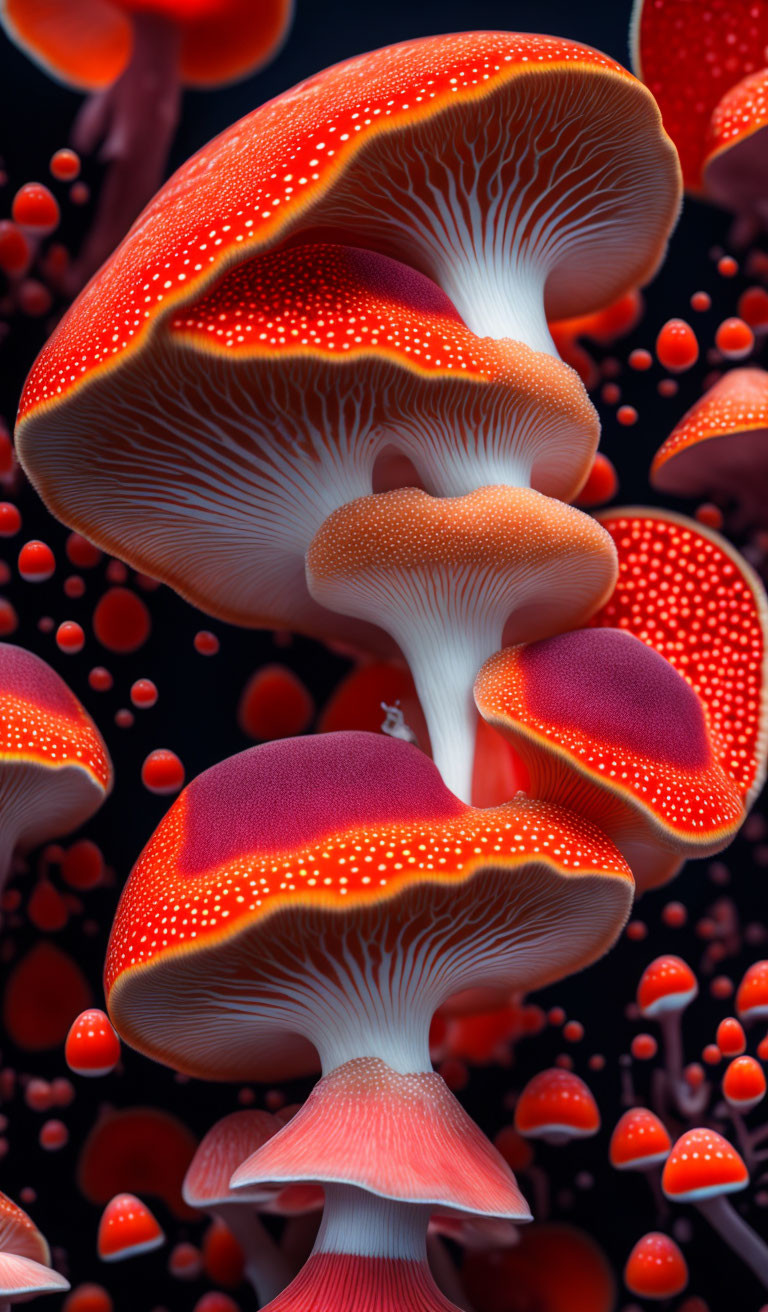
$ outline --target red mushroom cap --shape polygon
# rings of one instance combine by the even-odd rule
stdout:
[[[3,0],[0,17],[7,34],[37,63],[67,85],[86,91],[105,89],[121,75],[130,60],[133,41],[131,17],[135,15],[151,16],[178,28],[180,77],[187,86],[215,87],[249,75],[275,54],[289,29],[293,8],[292,0],[199,0],[109,0],[95,4],[88,0],[69,0],[64,6],[32,0]]]
[[[270,1158],[262,1175],[248,1169],[248,1182],[338,1179],[386,1197],[521,1217],[528,1213],[506,1165],[495,1158],[429,1067],[428,1034],[432,1014],[449,996],[469,988],[526,990],[588,963],[610,944],[628,912],[633,887],[625,864],[597,829],[559,809],[521,799],[483,812],[463,805],[446,789],[431,761],[411,745],[380,735],[341,733],[275,742],[247,751],[207,771],[185,789],[151,839],[128,881],[114,924],[104,975],[110,1012],[120,1033],[141,1050],[175,1067],[211,1078],[280,1078],[313,1068],[318,1050],[327,1074],[304,1109],[256,1155]],[[380,1133],[392,1120],[397,1107],[399,1155],[380,1152]],[[370,1133],[350,1133],[350,1117],[359,1124],[363,1108]],[[435,1156],[424,1152],[424,1142],[437,1144]],[[361,996],[358,979],[371,978]]]
[[[666,1160],[672,1145],[670,1136],[658,1116],[647,1108],[631,1108],[621,1116],[614,1129],[610,1143],[609,1154],[612,1167],[621,1170],[645,1170]]]
[[[744,1189],[749,1182],[749,1175],[744,1162],[733,1146],[716,1131],[706,1128],[695,1128],[682,1135],[675,1143],[665,1165],[662,1176],[662,1187],[666,1196],[675,1202],[695,1202]]]
[[[181,1120],[167,1112],[152,1107],[130,1107],[103,1112],[88,1135],[81,1150],[77,1168],[77,1185],[90,1203],[104,1206],[117,1191],[138,1191],[159,1198],[179,1220],[195,1220],[195,1213],[184,1203],[181,1192],[183,1179],[197,1148],[197,1139]]]
[[[686,413],[657,452],[651,470],[652,483],[662,491],[693,497],[711,497],[736,502],[742,520],[759,524],[765,516],[764,495],[768,477],[768,463],[765,453],[768,442],[768,372],[757,367],[733,369],[716,382]]]
[[[232,1113],[215,1123],[203,1138],[187,1171],[182,1190],[185,1202],[191,1207],[210,1210],[221,1204],[267,1201],[274,1192],[263,1188],[259,1190],[230,1190],[230,1180],[236,1169],[282,1128],[283,1122],[270,1113],[255,1109],[248,1109]]]
[[[739,1056],[729,1063],[722,1081],[722,1090],[727,1102],[737,1109],[746,1112],[750,1111],[762,1101],[766,1092],[766,1077],[760,1064],[751,1056]]]
[[[653,1300],[668,1299],[682,1292],[688,1284],[688,1267],[680,1248],[672,1238],[660,1232],[649,1232],[640,1239],[633,1248],[624,1269],[624,1282],[629,1290],[640,1297]]]
[[[679,153],[686,188],[694,192],[702,191],[702,170],[705,159],[710,118],[721,98],[738,80],[765,65],[765,51],[768,44],[768,11],[763,4],[754,5],[751,0],[698,0],[694,6],[687,0],[635,0],[632,22],[632,65],[656,98],[666,127]]]
[[[763,222],[768,216],[768,168],[765,163],[768,152],[768,68],[763,68],[748,75],[727,91],[715,108],[710,121],[707,144],[707,156],[704,166],[704,186],[709,197],[738,213],[755,216]]]
[[[98,1254],[102,1261],[112,1262],[121,1260],[154,1250],[164,1243],[165,1237],[155,1217],[146,1205],[133,1194],[123,1193],[113,1198],[107,1205],[100,1219],[97,1242]]]
[[[657,958],[645,969],[639,983],[637,993],[637,1003],[644,1016],[654,1018],[666,1013],[685,1009],[698,994],[698,983],[692,969],[680,958],[673,955],[665,955]]]
[[[625,629],[659,652],[684,676],[703,703],[720,764],[735,781],[748,809],[764,780],[768,734],[768,699],[766,695],[766,637],[768,610],[762,585],[740,554],[720,536],[677,514],[657,509],[623,508],[599,513],[597,518],[615,542],[619,561],[619,577],[611,600],[589,621],[592,626]]]
[[[147,1053],[189,1072],[219,1078],[264,1078],[312,1068],[308,1040],[289,1037],[291,1023],[279,1022],[269,995],[284,969],[280,962],[282,933],[308,935],[318,950],[335,925],[361,925],[372,912],[371,932],[387,905],[400,916],[423,899],[435,908],[448,898],[456,921],[463,890],[473,898],[499,868],[510,872],[487,905],[484,923],[463,928],[459,970],[442,970],[444,997],[477,983],[530,990],[597,956],[621,924],[631,895],[631,879],[615,849],[588,824],[553,807],[519,800],[485,812],[462,805],[445,787],[431,762],[411,745],[374,734],[343,733],[285,740],[250,749],[204,772],[183,791],[142,853],[128,881],[114,921],[104,974],[109,1009],[120,1033]],[[511,940],[496,953],[475,961],[469,949],[478,934],[484,942],[497,899],[523,898],[530,880],[543,916],[550,881],[563,928],[567,911],[575,917],[554,962],[549,936],[545,963],[533,938],[521,954]],[[231,973],[238,955],[256,948],[261,962],[250,985],[254,1004],[247,1015],[232,1016],[225,993],[237,987]],[[589,928],[581,919],[594,888],[599,904],[591,905]],[[316,1017],[308,1025],[308,1034],[322,1042]],[[430,1014],[445,998],[429,995]],[[220,971],[223,993],[219,996],[212,983]],[[442,936],[449,959],[455,948]],[[297,998],[295,1021],[304,1012]],[[364,937],[356,951],[368,951]]]
[[[625,855],[641,892],[667,880],[685,856],[710,855],[731,840],[745,816],[739,789],[718,761],[702,703],[682,675],[663,657],[630,633],[606,628],[581,630],[495,653],[482,668],[475,683],[475,701],[483,717],[508,738],[528,770],[530,794],[571,808],[600,825]]]
[[[65,1045],[65,1058],[69,1067],[74,1073],[88,1077],[98,1077],[111,1073],[120,1059],[120,1043],[105,1013],[99,1009],[91,1008],[81,1013],[71,1025]]]
[[[409,41],[356,57],[317,74],[243,118],[190,159],[158,193],[119,248],[59,326],[34,368],[22,402],[22,415],[60,399],[104,366],[120,364],[127,353],[145,347],[158,321],[193,300],[229,266],[302,233],[378,250],[419,268],[444,288],[474,331],[520,339],[528,327],[532,345],[551,345],[543,312],[556,319],[596,309],[650,278],[660,262],[679,204],[678,164],[652,97],[624,68],[603,54],[562,38],[498,32],[468,32]],[[477,209],[482,229],[479,240],[467,239],[465,206]],[[502,285],[519,265],[516,278],[535,287],[505,298]],[[515,323],[510,303],[532,305],[533,324]],[[445,230],[445,201],[455,194],[457,207]],[[530,128],[534,123],[544,134],[540,150]],[[472,322],[472,305],[485,328]]]
[[[746,1022],[768,1018],[768,959],[754,962],[745,972],[738,989],[736,997],[736,1009],[742,1020]]]
[[[0,642],[0,792],[4,797],[2,846],[6,869],[14,848],[24,849],[75,829],[98,809],[112,786],[112,768],[107,749],[93,721],[61,678],[41,658],[19,647]]]
[[[523,1089],[515,1107],[515,1128],[522,1135],[529,1138],[537,1137],[558,1140],[588,1137],[597,1133],[600,1127],[600,1114],[593,1096],[587,1085],[574,1073],[564,1069],[553,1067],[534,1076]]]

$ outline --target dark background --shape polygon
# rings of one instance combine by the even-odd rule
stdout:
[[[105,586],[103,566],[87,573],[87,595],[77,603],[65,599],[61,584],[69,570],[62,550],[65,537],[26,487],[18,497],[25,520],[21,538],[0,545],[12,569],[21,540],[40,536],[54,547],[60,565],[52,582],[32,588],[14,577],[5,591],[19,612],[20,626],[13,639],[41,654],[64,676],[97,720],[108,742],[117,771],[117,790],[86,831],[102,845],[119,887],[169,801],[149,795],[140,783],[141,762],[153,747],[170,747],[183,758],[188,777],[249,743],[236,725],[235,708],[247,676],[265,661],[284,660],[305,679],[320,706],[348,665],[307,640],[296,639],[288,650],[275,646],[270,635],[235,630],[198,614],[165,589],[145,595],[153,617],[153,635],[137,655],[122,658],[102,651],[88,629],[90,614]],[[605,1127],[598,1139],[564,1149],[543,1149],[539,1157],[558,1189],[573,1192],[573,1207],[558,1213],[587,1228],[605,1247],[618,1273],[635,1239],[657,1224],[643,1180],[615,1176],[606,1163],[607,1138],[620,1110],[618,1060],[638,1027],[623,1015],[644,965],[661,951],[677,951],[696,964],[702,951],[693,926],[716,896],[705,864],[691,864],[673,887],[646,898],[636,913],[651,930],[645,943],[622,942],[603,964],[550,990],[541,1002],[560,1004],[586,1027],[585,1039],[569,1049],[600,1102]],[[450,30],[505,27],[564,35],[588,42],[626,63],[630,3],[492,2],[477,0],[387,0],[382,6],[333,0],[298,0],[295,24],[282,53],[265,72],[221,92],[186,94],[172,161],[175,166],[235,118],[326,65],[386,43]],[[19,1096],[8,1106],[10,1151],[0,1163],[0,1188],[16,1197],[25,1184],[38,1190],[31,1212],[54,1246],[65,1248],[71,1281],[100,1280],[112,1290],[118,1312],[155,1308],[191,1309],[205,1285],[184,1286],[166,1276],[167,1249],[118,1268],[101,1268],[94,1250],[98,1212],[76,1193],[73,1181],[78,1147],[102,1104],[154,1104],[175,1111],[199,1133],[236,1105],[237,1090],[227,1086],[179,1085],[172,1075],[127,1052],[123,1074],[98,1082],[77,1081],[77,1098],[62,1114],[71,1132],[68,1147],[46,1155],[36,1141],[44,1117],[27,1110]],[[707,207],[688,202],[663,271],[646,295],[646,314],[639,328],[614,350],[623,361],[633,346],[651,346],[661,324],[673,314],[690,318],[705,345],[748,280],[719,278],[710,250],[726,240],[728,218]],[[48,182],[47,161],[65,139],[81,98],[54,83],[0,36],[0,146],[9,178],[0,210],[7,214],[15,187],[34,177]],[[651,455],[701,388],[705,361],[681,379],[678,397],[664,400],[655,391],[661,372],[621,373],[622,400],[638,407],[639,424],[623,429],[605,406],[603,448],[619,468],[623,503],[653,502],[646,475]],[[695,1217],[693,1240],[686,1249],[692,1271],[691,1292],[705,1296],[713,1312],[757,1312],[763,1301],[759,1287]],[[488,1133],[509,1122],[503,1096],[570,1046],[552,1029],[520,1045],[510,1070],[475,1070],[463,1100]],[[89,936],[78,917],[57,938],[87,970],[100,1004],[100,972],[117,887],[85,894],[87,915],[100,929]],[[23,377],[45,335],[40,322],[16,320],[0,351],[0,414],[11,424]],[[752,846],[743,838],[726,855],[743,921],[758,921],[763,913],[762,875]],[[710,999],[705,979],[687,1031],[689,1058],[696,1057],[729,1007]],[[88,633],[86,649],[77,657],[65,657],[38,627],[40,616],[80,620]],[[153,678],[161,694],[155,709],[137,712],[134,728],[121,731],[112,721],[135,678]],[[29,1055],[4,1047],[4,1060],[24,1074],[65,1075],[62,1053]],[[2,970],[40,935],[24,923],[4,934]],[[687,930],[666,930],[658,914],[670,897],[684,901],[691,915]],[[199,628],[213,629],[221,639],[221,652],[211,659],[196,654],[192,640]],[[87,684],[88,670],[105,663],[116,677],[113,691],[96,695]],[[64,205],[63,238],[75,242],[88,215]],[[713,294],[712,311],[694,316],[687,302],[700,287]],[[736,978],[758,952],[753,948],[725,961],[721,969]],[[156,1211],[173,1241],[183,1230],[158,1204]],[[588,1073],[587,1057],[596,1051],[607,1055],[603,1073]],[[595,1176],[592,1189],[573,1188],[582,1170]],[[764,1213],[752,1205],[749,1220],[765,1232]],[[249,1291],[240,1291],[243,1308],[254,1306]],[[86,167],[85,178],[98,182],[98,171]],[[638,1086],[645,1088],[646,1071],[638,1069]]]

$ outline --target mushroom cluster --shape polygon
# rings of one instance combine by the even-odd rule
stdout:
[[[680,203],[679,165],[652,96],[640,82],[603,54],[564,39],[485,31],[406,42],[329,68],[247,116],[191,159],[164,186],[59,325],[28,376],[16,435],[21,462],[49,508],[72,528],[217,616],[245,626],[283,628],[407,663],[426,723],[432,761],[389,706],[390,736],[348,730],[266,743],[212,766],[185,788],[146,844],[125,887],[112,928],[104,978],[109,1015],[120,1037],[150,1058],[205,1080],[281,1080],[322,1070],[308,1101],[290,1119],[240,1112],[212,1129],[186,1175],[185,1202],[234,1220],[254,1286],[281,1312],[336,1306],[358,1312],[450,1309],[427,1266],[427,1226],[523,1222],[531,1215],[508,1164],[471,1121],[430,1063],[429,1028],[436,1011],[461,997],[469,1008],[530,992],[591,964],[615,942],[635,892],[669,880],[688,855],[716,852],[732,838],[763,775],[765,607],[758,583],[721,540],[674,516],[629,510],[592,518],[571,504],[589,476],[598,424],[580,377],[557,355],[548,322],[582,320],[639,288],[658,268]],[[596,1133],[600,1116],[585,1085],[557,1069],[534,1080],[518,1104],[518,1132],[556,1140]],[[255,1216],[309,1184],[303,1203],[325,1202],[314,1250],[293,1283]],[[509,748],[528,791],[495,799],[482,763]],[[705,632],[685,620],[717,603]],[[643,596],[636,598],[635,551],[643,550]],[[136,1199],[118,1197],[115,1215],[136,1215]],[[647,565],[663,551],[663,586]]]

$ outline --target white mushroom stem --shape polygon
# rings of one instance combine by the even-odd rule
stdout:
[[[712,1227],[738,1256],[752,1271],[765,1288],[768,1289],[768,1246],[738,1214],[725,1196],[721,1195],[696,1203],[698,1209]]]
[[[111,88],[88,101],[75,124],[71,143],[80,153],[90,153],[102,140],[101,158],[107,166],[94,222],[68,278],[70,292],[76,293],[105,260],[125,234],[132,221],[156,191],[162,180],[179,114],[181,93],[178,70],[178,30],[175,24],[157,15],[136,13],[132,20],[133,48],[129,64]]]
[[[275,1298],[289,1283],[295,1273],[290,1263],[259,1218],[254,1207],[238,1203],[225,1206],[216,1213],[232,1233],[243,1251],[245,1258],[245,1274],[255,1293],[260,1307]]]

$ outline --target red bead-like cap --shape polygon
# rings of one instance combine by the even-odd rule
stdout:
[[[696,1128],[687,1132],[676,1141],[665,1165],[662,1177],[662,1188],[667,1197],[677,1202],[695,1202],[743,1189],[749,1182],[749,1175],[744,1162],[734,1147],[718,1133],[708,1128]]]

